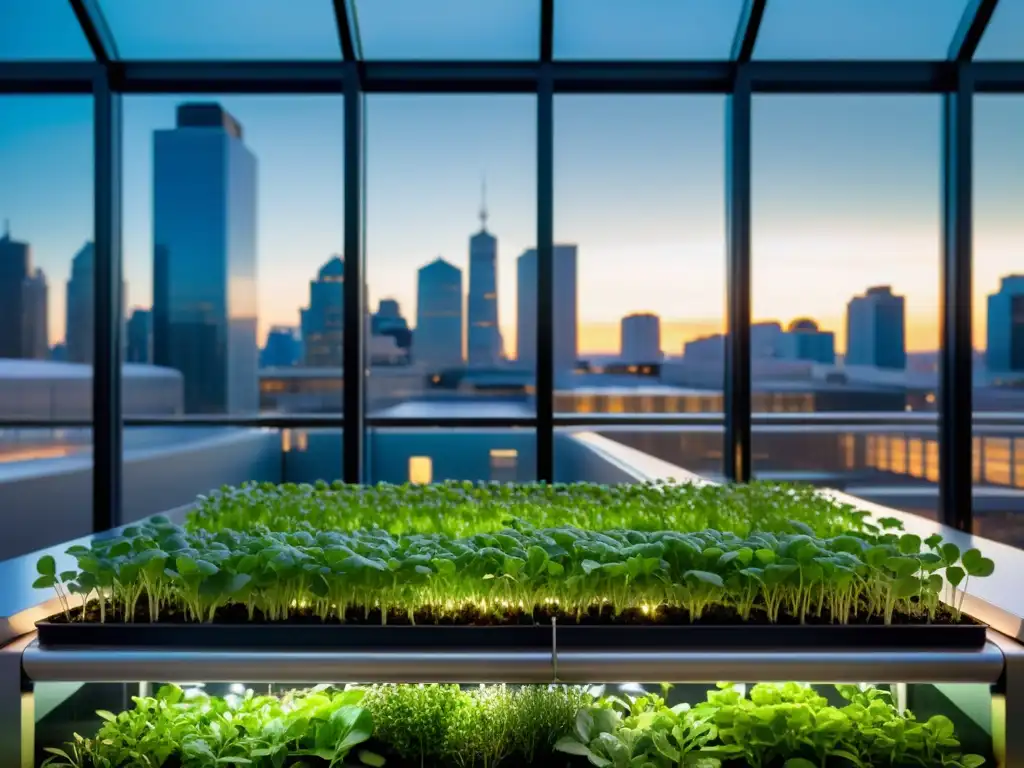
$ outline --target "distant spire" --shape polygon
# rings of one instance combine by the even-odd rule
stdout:
[[[483,175],[482,179],[481,194],[481,206],[479,215],[481,222],[482,230],[486,230],[486,227],[488,215],[486,199],[487,188],[486,183],[486,175]]]

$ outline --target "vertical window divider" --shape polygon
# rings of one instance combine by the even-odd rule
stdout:
[[[352,484],[364,482],[365,420],[365,400],[366,372],[364,350],[367,323],[365,312],[365,259],[364,242],[365,220],[365,152],[364,139],[365,117],[364,113],[365,97],[362,91],[357,62],[348,62],[345,67],[344,86],[344,232],[343,337],[343,481]]]

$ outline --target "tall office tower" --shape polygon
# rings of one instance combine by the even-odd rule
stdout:
[[[622,318],[620,330],[620,356],[625,363],[651,363],[660,362],[662,358],[660,331],[660,319],[658,315],[651,313],[634,313]]]
[[[12,240],[10,236],[9,223],[6,223],[4,235],[0,239],[0,358],[18,358],[23,356],[23,286],[31,271],[31,250],[29,244]]]
[[[380,299],[378,311],[370,316],[370,336],[383,337],[389,336],[394,339],[395,348],[405,351],[407,361],[412,341],[412,334],[406,319],[402,315],[399,303],[394,299]]]
[[[268,333],[265,345],[260,354],[260,368],[280,368],[294,366],[298,362],[301,348],[297,329],[289,326],[272,326]]]
[[[316,279],[310,282],[310,299],[308,308],[301,310],[301,332],[303,348],[303,364],[310,367],[339,367],[343,366],[344,278],[344,262],[341,256],[332,256],[320,269]]]
[[[418,270],[416,323],[412,343],[412,356],[415,363],[434,369],[461,365],[463,361],[463,317],[462,270],[439,257]]]
[[[847,348],[845,361],[846,365],[860,365],[903,370],[906,366],[905,329],[905,300],[903,296],[894,295],[890,286],[876,286],[868,288],[864,296],[856,296],[849,302],[847,310]]]
[[[1001,279],[1000,291],[988,296],[986,366],[991,373],[1024,373],[1024,275],[1008,275]]]
[[[781,324],[774,321],[764,321],[751,324],[751,357],[756,359],[778,357],[780,340],[783,333]]]
[[[49,358],[48,309],[48,287],[45,275],[42,270],[37,268],[31,276],[27,277],[23,284],[22,299],[23,314],[22,335],[22,356],[26,358],[44,360]]]
[[[243,141],[242,126],[217,103],[187,103],[177,107],[177,126],[154,133],[154,250],[153,347],[155,364],[178,369],[184,376],[184,408],[191,413],[227,413],[252,412],[258,409],[257,277],[257,159]]]
[[[554,301],[553,312],[553,351],[555,372],[565,374],[575,369],[578,354],[577,245],[559,245],[555,244],[553,252]],[[537,352],[537,311],[538,257],[536,249],[527,249],[517,261],[517,364],[535,369]]]
[[[69,362],[89,364],[93,363],[94,341],[94,285],[95,251],[93,243],[87,242],[73,257],[70,276],[66,288],[66,322],[65,339],[67,346],[67,358]]]
[[[149,364],[153,362],[152,347],[152,311],[135,307],[126,323],[126,345],[125,362],[144,364]]]
[[[814,320],[803,318],[793,321],[786,332],[780,335],[778,346],[778,357],[782,359],[813,362],[832,365],[835,361],[834,336],[833,332],[821,331]]]
[[[486,230],[487,214],[485,198],[480,209],[481,230],[470,238],[469,258],[468,315],[467,345],[468,353],[469,366],[487,366],[499,363],[503,355],[501,334],[498,326],[497,239]]]

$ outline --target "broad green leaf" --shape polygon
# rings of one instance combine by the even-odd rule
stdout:
[[[56,563],[54,557],[50,555],[45,555],[38,560],[36,564],[37,573],[44,576],[53,577],[56,575]]]
[[[563,736],[555,743],[554,747],[555,751],[582,756],[587,756],[591,753],[588,746],[580,742],[572,736]]]

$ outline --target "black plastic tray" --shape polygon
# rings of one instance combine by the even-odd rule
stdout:
[[[647,626],[559,624],[555,630],[546,625],[476,626],[297,624],[278,623],[228,624],[177,624],[73,623],[42,621],[37,624],[39,645],[46,648],[96,646],[117,647],[161,647],[225,649],[392,650],[445,650],[492,649],[551,650],[557,641],[558,650],[664,650],[709,649],[720,650],[781,649],[825,650],[851,648],[976,650],[984,647],[987,627],[981,623],[921,625],[669,625]]]

